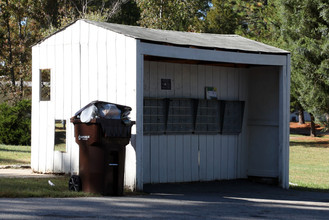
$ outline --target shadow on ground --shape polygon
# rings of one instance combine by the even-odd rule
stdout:
[[[275,186],[255,183],[244,180],[237,180],[235,181],[229,181],[182,184],[163,184],[145,185],[145,191],[150,193],[146,195],[115,197],[104,197],[70,198],[65,199],[57,198],[37,198],[15,199],[0,199],[0,218],[7,219],[30,219],[34,217],[43,218],[59,218],[108,219],[122,219],[122,218],[133,219],[239,219],[327,219],[329,210],[329,204],[328,202],[329,194],[325,193],[306,192],[293,190],[285,190]]]
[[[329,193],[308,192],[293,190],[285,190],[275,186],[255,183],[244,180],[238,180],[234,181],[229,181],[183,184],[163,184],[145,185],[145,191],[150,193],[146,195],[115,197],[99,197],[58,199],[52,198],[0,199],[0,218],[7,219],[13,218],[15,219],[39,217],[40,218],[72,218],[95,219],[122,219],[122,218],[133,219],[246,219],[327,219],[329,211]]]
[[[259,183],[248,180],[230,180],[226,181],[199,182],[193,183],[188,183],[158,184],[144,184],[144,192],[157,195],[196,195],[209,194],[221,196],[226,196],[224,195],[243,197],[248,198],[290,200],[295,197],[302,201],[308,201],[329,202],[329,194],[327,190],[321,190],[296,186],[288,190],[280,188],[279,186]]]

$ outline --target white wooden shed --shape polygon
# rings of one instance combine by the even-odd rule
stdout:
[[[261,177],[277,179],[280,187],[289,188],[289,134],[290,56],[289,52],[235,35],[222,35],[158,30],[85,20],[79,20],[32,46],[32,79],[33,86],[32,103],[32,169],[37,172],[78,173],[79,147],[75,142],[73,125],[69,121],[75,112],[90,102],[96,100],[111,102],[132,107],[131,119],[136,121],[136,126],[133,126],[131,143],[126,147],[125,185],[133,189],[142,190],[145,183],[160,183],[205,181]],[[55,127],[55,120],[66,120],[66,152],[54,151]],[[205,89],[211,89],[219,101],[215,105],[220,114],[206,110],[202,113],[202,105],[210,107],[211,100],[205,101]],[[219,118],[220,126],[213,129],[210,124]],[[236,132],[229,132],[230,126],[234,123],[238,123]],[[179,121],[185,113],[193,118],[186,117],[187,123]],[[205,116],[218,115],[206,121]],[[229,105],[238,106],[230,109]]]

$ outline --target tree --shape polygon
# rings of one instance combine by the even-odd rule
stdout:
[[[307,111],[313,116],[317,117],[329,112],[329,99],[328,95],[329,91],[329,34],[329,4],[327,0],[290,0],[286,1],[282,1],[284,8],[283,36],[286,43],[286,47],[292,52],[292,87],[300,104]]]
[[[276,46],[280,45],[280,28],[281,24],[280,7],[278,0],[274,0],[270,2],[263,0],[264,1],[256,0],[249,1],[237,0],[212,0],[212,6],[207,14],[204,31],[207,32],[223,34],[237,34],[256,40]]]
[[[305,124],[304,110],[297,98],[298,96],[295,94],[297,90],[291,89],[290,100],[290,113],[297,112],[298,112],[298,120],[299,124]],[[293,85],[291,85],[291,88],[293,88]]]
[[[5,100],[15,102],[22,99],[24,91],[23,82],[31,80],[31,45],[48,35],[79,18],[85,18],[93,20],[108,21],[120,12],[121,7],[130,0],[104,0],[100,1],[92,0],[42,0],[38,1],[26,0],[2,0],[0,4],[0,74],[2,82],[0,85],[0,92],[2,96],[5,96]],[[136,24],[137,17],[135,21],[131,18],[125,23],[133,22]],[[120,17],[116,17],[116,22],[120,22]],[[125,8],[129,15],[131,9]],[[122,14],[121,16],[123,20],[125,16],[127,15]],[[137,14],[135,5],[134,13]]]
[[[0,144],[23,145],[31,145],[31,101],[27,100],[23,100],[18,102],[14,105],[9,105],[6,103],[0,103]]]
[[[1,46],[0,55],[0,73],[2,77],[2,82],[0,88],[0,93],[6,96],[7,100],[15,102],[23,98],[23,81],[31,79],[31,51],[30,47],[38,38],[39,31],[35,22],[29,19],[30,14],[30,10],[33,6],[33,2],[30,0],[6,0],[0,2],[0,48]]]
[[[209,9],[208,1],[204,0],[187,1],[183,0],[136,0],[137,4],[141,11],[141,18],[139,24],[144,27],[161,29],[183,31],[200,31],[199,24],[200,20],[205,16],[205,12]]]
[[[116,23],[128,25],[132,25],[137,26],[137,23],[140,19],[140,10],[136,2],[131,0],[121,6],[121,10],[119,11],[113,16],[109,19],[109,22],[114,23]]]
[[[241,17],[239,30],[236,33],[261,42],[266,43],[278,46],[281,42],[277,40],[280,39],[281,34],[280,29],[282,21],[280,5],[280,1],[276,0],[269,1],[265,0],[255,0],[251,1],[238,1],[238,5],[237,9],[240,16]]]
[[[227,1],[223,0],[213,0],[212,2],[212,6],[207,14],[205,21],[204,33],[205,32],[209,33],[226,34],[234,34],[239,27],[241,19],[240,15],[238,12],[238,8],[236,7],[239,7],[236,1],[230,0]]]
[[[139,10],[134,0],[103,0],[99,1],[93,0],[67,0],[63,1],[57,0],[42,0],[38,1],[40,5],[39,12],[35,12],[34,15],[38,17],[38,19],[44,26],[43,35],[46,36],[71,23],[78,19],[86,19],[105,22],[110,22],[121,23],[125,24],[136,25],[136,22],[139,18]]]

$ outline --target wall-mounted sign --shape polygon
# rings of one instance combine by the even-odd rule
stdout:
[[[161,90],[171,90],[171,79],[161,79]]]
[[[205,87],[205,96],[207,97],[204,97],[208,100],[217,100],[217,88],[215,87]]]

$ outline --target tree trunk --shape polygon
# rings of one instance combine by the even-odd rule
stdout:
[[[299,124],[305,124],[304,112],[302,108],[299,108],[298,112],[299,118]]]
[[[310,136],[312,137],[316,137],[316,131],[315,127],[314,118],[313,114],[310,113],[311,123]]]
[[[20,95],[21,101],[24,97],[24,82],[22,77],[20,80]]]
[[[13,64],[13,57],[11,33],[10,20],[10,16],[7,11],[5,18],[5,20],[7,31],[7,39],[8,43],[9,61],[7,65],[9,66],[9,70],[11,78],[12,85],[15,86],[15,76]],[[9,5],[8,0],[6,0],[6,6],[9,7]]]
[[[329,127],[329,114],[327,113],[325,113],[326,125],[327,130]]]

